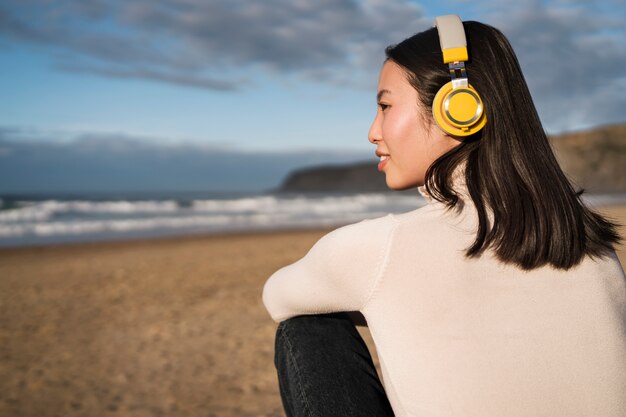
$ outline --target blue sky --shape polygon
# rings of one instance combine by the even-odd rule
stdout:
[[[367,132],[375,111],[375,88],[384,47],[429,27],[437,14],[457,13],[465,20],[478,20],[498,27],[508,36],[518,55],[546,130],[553,133],[625,121],[626,93],[626,23],[626,6],[620,1],[595,2],[559,0],[541,1],[488,1],[330,0],[317,1],[279,0],[260,2],[229,0],[76,0],[72,1],[6,0],[0,6],[0,146],[0,156],[11,153],[7,143],[36,142],[67,144],[94,138],[113,144],[121,138],[159,146],[198,146],[223,152],[262,152],[266,154],[328,152],[332,161],[374,158],[372,145],[367,142]]]

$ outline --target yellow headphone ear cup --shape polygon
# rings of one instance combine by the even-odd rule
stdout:
[[[433,116],[439,127],[447,133],[453,136],[468,136],[477,132],[483,128],[486,123],[486,118],[484,113],[482,100],[476,90],[471,86],[452,89],[452,82],[447,82],[437,93],[434,100],[432,108]]]

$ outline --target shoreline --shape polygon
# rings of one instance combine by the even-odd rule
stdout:
[[[329,232],[342,225],[325,227],[319,226],[270,229],[222,231],[213,233],[211,232],[204,232],[185,234],[177,234],[148,237],[127,237],[96,240],[59,242],[53,243],[30,244],[11,246],[0,246],[0,257],[3,253],[10,252],[15,252],[33,250],[42,250],[58,248],[66,248],[70,250],[79,247],[89,247],[93,248],[102,247],[164,244],[211,240],[214,239],[243,238],[250,238],[266,236],[278,234],[291,234]]]

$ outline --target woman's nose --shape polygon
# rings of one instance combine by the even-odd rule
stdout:
[[[381,141],[382,139],[382,132],[380,126],[380,118],[378,112],[369,130],[368,135],[368,141],[373,144],[377,144],[376,143]]]

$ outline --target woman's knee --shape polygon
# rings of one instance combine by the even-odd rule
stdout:
[[[275,346],[275,363],[277,367],[284,364],[287,359],[295,360],[300,357],[316,358],[324,350],[344,352],[347,344],[364,344],[347,312],[295,316],[279,323],[276,333]]]
[[[291,416],[311,415],[308,411],[315,410],[316,415],[337,415],[332,413],[340,408],[345,408],[352,415],[393,415],[382,385],[379,381],[367,347],[356,329],[349,315],[344,313],[299,316],[280,322],[276,334],[275,362],[278,373],[281,395],[286,410],[309,410],[300,414],[294,411],[288,412]],[[371,413],[372,408],[382,412]],[[354,410],[370,410],[363,413]]]
[[[317,343],[322,342],[330,338],[336,340],[339,333],[355,331],[354,325],[347,313],[339,312],[340,313],[317,314],[296,316],[283,321],[279,323],[276,333],[276,343],[278,348],[284,348],[287,343],[294,345]]]

